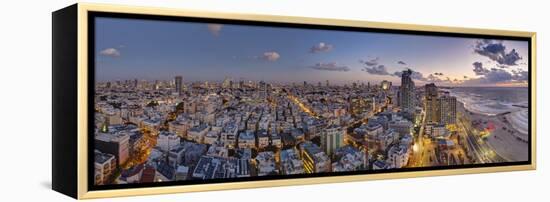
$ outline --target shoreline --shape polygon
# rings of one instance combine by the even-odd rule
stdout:
[[[458,101],[457,106],[457,111],[462,113],[471,121],[475,121],[490,122],[494,125],[494,129],[488,137],[484,138],[484,141],[500,156],[509,161],[524,161],[528,160],[528,141],[524,141],[529,137],[525,134],[523,134],[513,126],[507,116],[515,112],[493,115],[493,116],[468,110],[464,103],[462,101]]]

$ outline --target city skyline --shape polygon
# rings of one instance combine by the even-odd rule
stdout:
[[[95,185],[141,183],[259,177],[263,176],[326,173],[446,166],[515,162],[522,162],[528,159],[527,134],[528,121],[525,88],[489,90],[481,87],[472,92],[461,89],[440,89],[433,83],[424,85],[425,91],[414,83],[412,70],[402,71],[400,88],[392,88],[391,82],[384,82],[379,86],[343,88],[331,88],[328,82],[324,85],[293,85],[269,86],[265,82],[253,83],[233,83],[224,81],[222,85],[199,84],[190,88],[183,87],[182,76],[176,76],[173,83],[161,85],[137,82],[137,80],[96,85],[94,150],[95,176]]]
[[[176,76],[183,76],[183,82],[202,81],[220,81],[228,77],[238,80],[262,80],[268,82],[316,82],[328,80],[335,84],[358,82],[367,82],[376,83],[386,80],[399,84],[400,72],[406,69],[413,70],[412,79],[419,85],[435,83],[439,86],[527,86],[528,72],[528,43],[523,41],[504,41],[449,37],[360,32],[253,26],[143,20],[96,18],[96,78],[98,82],[129,79],[162,80],[171,80]]]

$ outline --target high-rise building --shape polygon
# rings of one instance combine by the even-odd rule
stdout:
[[[344,145],[344,134],[345,132],[343,128],[336,125],[331,125],[323,131],[323,133],[321,136],[321,147],[324,152],[329,156],[333,154],[333,152]]]
[[[438,95],[438,90],[437,86],[433,83],[429,83],[431,84],[426,84],[425,87],[425,96],[428,97],[437,97]]]
[[[375,112],[376,112],[376,99],[373,95],[372,100],[372,111]]]
[[[433,83],[431,83],[425,85],[425,95],[424,106],[426,113],[426,121],[429,122],[439,122],[440,118],[439,116],[440,112],[439,111],[438,94],[438,90],[437,86]]]
[[[183,78],[182,76],[176,76],[175,78],[175,82],[176,92],[179,94],[183,93],[182,92]]]
[[[413,73],[412,70],[408,69],[408,70],[403,71],[401,76],[400,97],[400,101],[401,109],[404,111],[410,112],[414,112],[415,106],[415,91],[415,86],[414,82],[411,77],[412,73]]]
[[[239,90],[240,89],[244,88],[245,85],[243,80],[240,80],[238,86]]]
[[[438,90],[437,86],[432,83],[425,85],[425,100],[424,105],[426,113],[426,121],[428,122],[441,124],[445,125],[450,124],[456,124],[456,97],[452,96],[447,92],[440,96]]]
[[[387,81],[388,80],[384,80],[381,82],[381,86],[382,90],[387,90],[391,89],[391,82]]]
[[[444,94],[444,95],[438,98],[439,108],[439,123],[442,124],[448,125],[449,124],[455,124],[456,122],[456,97],[452,96],[451,96],[447,93]]]
[[[223,88],[230,88],[232,83],[232,78],[228,77],[225,77],[223,82],[222,85]]]

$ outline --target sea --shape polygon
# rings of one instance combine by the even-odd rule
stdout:
[[[472,112],[483,114],[491,116],[508,112],[512,113],[518,111],[527,110],[529,98],[529,88],[525,87],[457,87],[445,90],[450,92],[450,94],[456,97],[458,101],[464,103],[466,109]]]

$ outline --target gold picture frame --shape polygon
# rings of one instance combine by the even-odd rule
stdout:
[[[210,12],[176,9],[112,5],[83,3],[79,3],[54,13],[54,125],[53,129],[54,141],[54,163],[53,189],[78,199],[85,199],[141,195],[178,193],[204,191],[284,186],[371,180],[406,178],[432,176],[468,174],[528,170],[536,170],[536,33],[531,32],[483,29],[420,25],[315,18],[268,15]],[[97,190],[90,190],[88,181],[90,173],[88,162],[89,142],[89,112],[90,106],[88,92],[90,91],[88,78],[88,45],[89,41],[88,34],[89,12],[100,12],[162,16],[253,21],[310,25],[323,25],[393,30],[472,34],[520,37],[529,38],[530,46],[529,65],[530,85],[530,150],[530,164],[489,167],[480,167],[453,169],[396,172],[369,174],[314,177],[291,179],[280,179],[253,181],[244,181],[186,185],[175,185],[156,187]],[[72,100],[77,108],[65,109],[63,105],[55,103],[67,102],[67,98],[55,97],[56,93],[64,93],[56,89],[65,84],[74,85]],[[76,71],[71,75],[74,79],[71,84],[61,80],[56,88],[56,83],[67,68],[74,68],[76,64]],[[64,64],[56,54],[61,54],[72,50],[75,56],[73,63]],[[75,119],[76,131],[65,130],[60,122],[71,118]],[[56,39],[56,34],[63,38],[73,34],[76,40],[61,42],[61,39]],[[70,117],[56,119],[55,116],[60,116],[63,111],[72,113]],[[61,151],[58,147],[65,146],[71,149]],[[59,179],[63,173],[67,173],[67,179]],[[64,154],[71,151],[75,154]],[[61,68],[58,73],[56,68]]]

